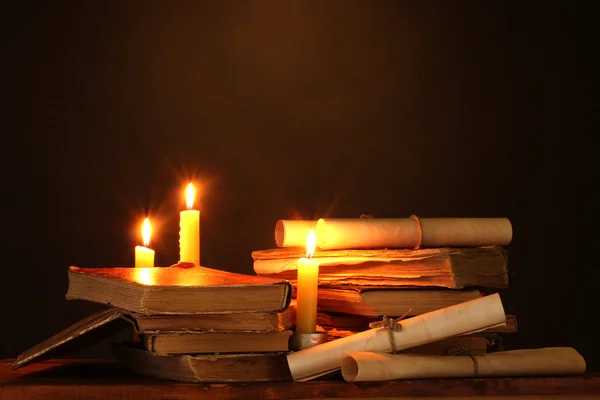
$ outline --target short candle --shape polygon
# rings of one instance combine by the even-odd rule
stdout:
[[[193,207],[195,195],[195,188],[191,182],[186,189],[186,200],[187,210],[181,211],[180,214],[180,262],[190,262],[197,266],[200,266],[200,211],[192,209]]]
[[[296,333],[315,333],[316,331],[318,288],[319,263],[310,259],[314,252],[316,241],[314,230],[310,230],[306,242],[306,257],[298,259],[297,274],[296,317]]]
[[[149,248],[148,248],[151,235],[151,227],[150,222],[147,217],[142,224],[142,232],[143,246],[135,246],[135,268],[154,268],[154,259],[155,251]]]

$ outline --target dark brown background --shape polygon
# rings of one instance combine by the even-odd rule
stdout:
[[[208,266],[252,274],[251,251],[274,246],[273,227],[278,218],[354,217],[366,212],[381,217],[405,217],[412,213],[425,217],[509,217],[514,224],[514,240],[509,247],[510,289],[503,294],[506,311],[517,315],[521,331],[507,340],[508,347],[575,346],[593,366],[600,356],[589,324],[596,309],[592,291],[597,287],[597,262],[582,253],[596,237],[583,234],[592,204],[585,194],[593,182],[584,155],[578,103],[578,9],[565,2],[490,2],[294,1],[172,2],[164,1],[92,2],[30,2],[3,14],[3,92],[5,96],[2,231],[3,252],[1,292],[4,311],[0,356],[12,357],[101,307],[93,304],[65,300],[67,266],[102,267],[132,264],[140,220],[147,211],[157,226],[153,242],[159,266],[174,263],[178,257],[178,212],[183,206],[181,191],[190,177],[202,185],[202,261]],[[108,340],[81,355],[109,356]]]

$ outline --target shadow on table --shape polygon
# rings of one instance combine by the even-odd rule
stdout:
[[[67,363],[57,363],[41,370],[34,370],[27,372],[28,367],[23,367],[20,375],[16,376],[5,383],[16,382],[23,383],[22,380],[71,380],[76,379],[80,383],[84,383],[81,381],[91,380],[134,379],[138,380],[142,379],[150,381],[154,379],[139,375],[121,366],[115,362],[110,360],[94,361],[82,360],[80,361],[70,361]]]

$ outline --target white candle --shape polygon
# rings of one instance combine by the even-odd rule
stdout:
[[[317,302],[318,296],[318,285],[319,263],[310,259],[314,251],[316,243],[316,238],[314,230],[310,230],[306,240],[306,247],[307,257],[299,259],[297,269],[298,276],[297,280],[296,311],[296,333],[312,333],[316,332]]]
[[[135,268],[154,268],[154,259],[155,251],[149,248],[149,243],[151,235],[151,227],[150,222],[147,217],[142,224],[142,232],[143,246],[135,246]]]
[[[189,262],[195,264],[196,266],[200,266],[200,211],[192,209],[195,195],[195,188],[191,182],[186,189],[186,200],[187,210],[181,211],[180,214],[180,262]]]

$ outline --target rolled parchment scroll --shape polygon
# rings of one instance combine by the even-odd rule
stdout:
[[[392,338],[397,351],[456,336],[481,331],[496,326],[505,326],[506,318],[500,296],[496,293],[483,297],[400,321],[401,329],[391,331],[385,327],[374,328],[350,336],[335,340],[304,350],[288,354],[287,359],[293,379],[298,381],[309,380],[340,368],[343,358],[350,352],[392,352]]]
[[[275,239],[277,247],[294,247],[299,246],[304,247],[306,244],[306,239],[310,230],[316,228],[317,220],[280,220],[276,222],[275,231]]]
[[[574,349],[569,347],[548,348],[507,351],[487,354],[482,356],[450,356],[411,354],[390,354],[367,352],[351,352],[343,359],[341,369],[344,379],[349,382],[368,381],[381,381],[405,379],[450,378],[473,377],[508,377],[531,376],[570,375],[584,374],[586,367],[586,363],[582,356]]]
[[[509,220],[505,218],[424,218],[413,217],[409,218],[365,218],[343,219],[319,219],[316,225],[317,246],[323,250],[333,249],[407,248],[434,247],[475,247],[491,245],[507,246],[512,240],[512,226]]]

